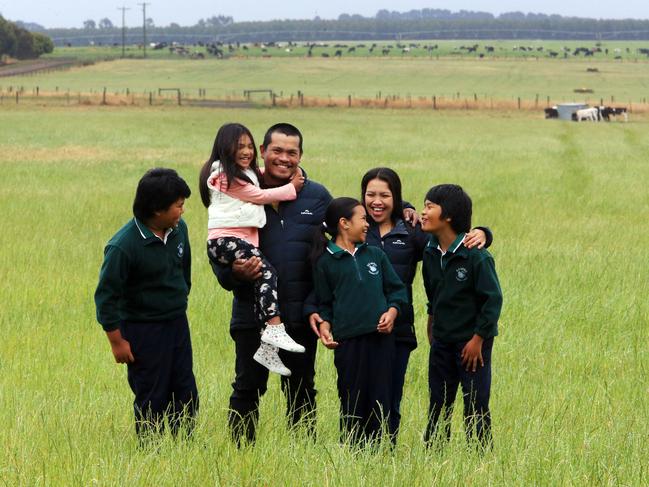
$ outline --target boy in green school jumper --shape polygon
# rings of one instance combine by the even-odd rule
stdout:
[[[189,291],[191,286],[191,253],[187,227],[181,216],[184,211],[184,201],[192,192],[174,170],[158,168],[147,172],[139,182],[133,206],[134,217],[119,230],[107,244],[95,296],[97,319],[106,332],[116,363],[127,363],[129,384],[135,396],[134,405],[136,431],[141,437],[145,432],[158,431],[163,425],[166,416],[174,435],[183,422],[190,431],[198,408],[198,395],[192,367],[192,348],[186,312]]]
[[[450,418],[458,387],[462,387],[467,440],[475,434],[483,447],[491,445],[491,419],[489,405],[491,382],[491,355],[494,337],[498,334],[497,324],[502,306],[502,295],[492,256],[485,249],[467,248],[462,243],[466,232],[471,228],[472,203],[468,195],[457,185],[444,184],[431,188],[427,194],[422,212],[422,230],[433,235],[424,251],[422,272],[428,301],[428,336],[431,346],[429,360],[429,385],[430,395],[429,418],[425,439],[428,445],[434,439],[440,419],[446,427],[446,437],[450,439]]]

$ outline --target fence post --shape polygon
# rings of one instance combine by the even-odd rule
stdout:
[[[149,105],[152,106],[153,102],[153,96],[152,92],[149,92]]]
[[[433,98],[433,109],[436,110],[437,108],[437,99],[435,95],[431,98]]]
[[[478,100],[477,93],[474,93],[474,102],[477,102]]]
[[[548,108],[550,105],[550,96],[547,96],[546,105]]]
[[[36,96],[39,96],[39,86],[37,86],[36,89]]]
[[[177,93],[178,106],[181,106],[181,90],[179,89]]]
[[[15,93],[16,103],[17,104],[19,104],[19,93],[18,89]]]
[[[102,105],[106,105],[106,87],[103,88],[102,101]]]
[[[535,108],[538,108],[539,98],[539,94],[536,94],[535,101]]]
[[[352,99],[351,95],[348,95],[348,107],[351,107]]]
[[[518,97],[518,108],[520,111],[521,107],[521,99],[522,98]]]
[[[272,106],[275,107],[276,105],[276,94],[273,92],[271,96],[272,100]]]

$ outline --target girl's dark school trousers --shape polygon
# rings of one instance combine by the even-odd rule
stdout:
[[[392,397],[392,380],[395,345],[394,335],[374,332],[340,341],[334,352],[334,361],[338,376],[337,385],[340,404],[340,414],[341,440],[353,443],[380,440],[384,427],[389,434],[389,415]]]

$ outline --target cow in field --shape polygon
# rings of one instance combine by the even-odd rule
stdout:
[[[547,119],[554,119],[558,118],[559,115],[556,106],[555,107],[547,108],[544,109],[545,117]]]
[[[576,114],[576,122],[588,121],[599,122],[599,109],[592,107],[594,108],[589,108],[577,110]]]

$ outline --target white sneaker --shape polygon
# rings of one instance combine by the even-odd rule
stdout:
[[[282,362],[278,354],[278,348],[263,342],[253,356],[253,359],[271,371],[279,374],[283,376],[290,376],[291,372]]]
[[[267,325],[261,337],[261,341],[279,348],[292,352],[305,353],[305,347],[294,341],[286,332],[283,324],[277,325]]]

